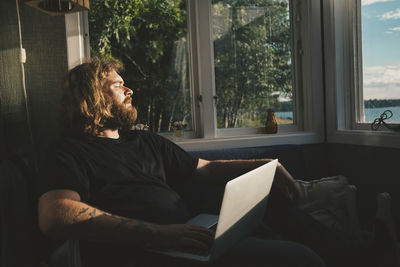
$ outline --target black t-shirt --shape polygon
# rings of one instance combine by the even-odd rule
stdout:
[[[120,139],[113,139],[83,136],[78,138],[66,138],[50,153],[45,172],[39,183],[39,194],[56,189],[66,189],[73,190],[79,193],[81,201],[105,211],[118,215],[158,223],[184,223],[191,215],[180,197],[170,186],[188,179],[197,167],[198,159],[193,157],[178,146],[166,139],[158,135],[142,131],[131,131],[124,133],[120,133]]]

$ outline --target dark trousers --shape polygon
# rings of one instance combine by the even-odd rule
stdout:
[[[337,235],[331,231],[304,211],[298,208],[298,206],[273,187],[270,194],[266,211],[264,222],[268,227],[268,231],[258,231],[256,236],[265,239],[274,239],[290,241],[304,245],[310,248],[318,254],[325,262],[328,267],[376,266],[376,262],[374,258],[374,251],[366,248],[355,247],[352,243]],[[218,213],[224,190],[224,186],[218,187],[204,187],[199,190],[199,186],[194,187],[190,186],[186,186],[179,192],[188,203],[190,207],[194,209],[196,214],[201,213]]]
[[[291,201],[282,195],[279,191],[273,190],[270,196],[264,221],[275,234],[277,234],[279,239],[300,243],[310,248],[318,254],[324,261],[328,267],[376,266],[372,254],[368,252],[368,249],[354,246],[352,243],[331,231],[322,224],[300,209]]]
[[[253,237],[249,237],[235,246],[214,263],[210,266],[257,266],[286,267],[294,267],[292,266],[303,267],[316,266],[321,267],[325,265],[322,259],[312,250],[300,244],[288,241],[274,240],[266,240]]]
[[[133,248],[102,246],[91,246],[89,251],[84,249],[85,254],[83,258],[83,267],[119,266],[156,267],[162,266],[165,267],[215,267],[220,266],[241,267],[245,266],[260,267],[324,267],[325,265],[321,258],[314,252],[310,249],[300,244],[288,241],[272,240],[266,240],[253,237],[249,237],[236,245],[215,261],[210,263],[202,263],[194,261],[178,259],[147,252],[143,251],[139,252]]]

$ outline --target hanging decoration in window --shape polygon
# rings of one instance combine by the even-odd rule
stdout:
[[[382,125],[391,130],[396,131],[400,131],[400,126],[393,126],[387,123],[384,121],[389,119],[393,116],[393,112],[390,110],[385,110],[380,116],[380,117],[375,119],[371,125],[371,129],[374,130],[378,130]]]

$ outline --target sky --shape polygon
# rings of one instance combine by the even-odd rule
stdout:
[[[400,0],[362,0],[362,42],[364,99],[400,99]]]

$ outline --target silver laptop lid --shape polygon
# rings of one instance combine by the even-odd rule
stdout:
[[[265,199],[269,194],[273,181],[278,161],[277,159],[272,161],[244,174],[230,181],[226,185],[223,200],[219,216],[219,219],[216,231],[216,239],[221,236],[235,224]]]

